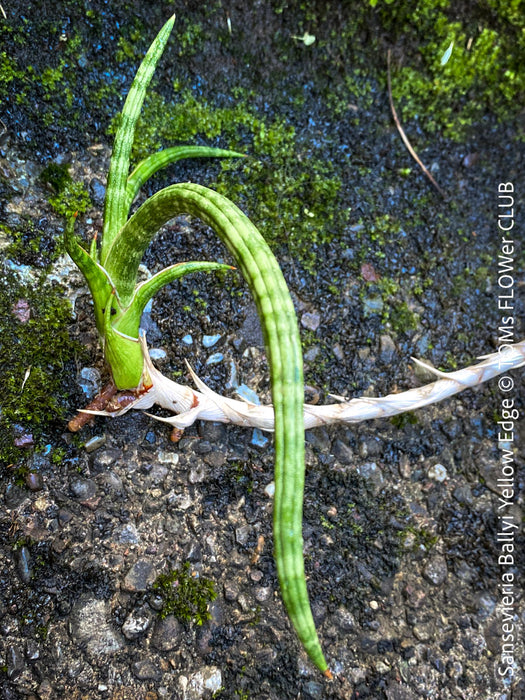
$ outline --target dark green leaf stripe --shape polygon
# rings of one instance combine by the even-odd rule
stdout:
[[[140,113],[146,91],[173,27],[175,18],[173,15],[163,27],[152,44],[141,64],[134,79],[126,100],[121,117],[121,123],[117,132],[110,164],[105,202],[103,235],[101,255],[101,263],[105,264],[107,251],[113,239],[127,219],[128,212],[126,192],[127,179],[129,174],[130,156],[136,123]]]
[[[152,238],[162,225],[178,214],[184,213],[196,216],[211,226],[217,233],[232,255],[236,264],[242,271],[256,302],[263,327],[272,381],[272,393],[275,415],[275,478],[274,533],[275,558],[284,603],[301,642],[312,660],[319,669],[329,675],[311,613],[305,581],[302,548],[302,508],[304,484],[304,446],[302,354],[295,313],[287,286],[275,257],[256,228],[239,209],[226,198],[202,186],[191,184],[177,184],[161,190],[140,207],[114,239],[108,252],[106,266],[120,293],[125,305],[134,292],[128,281],[134,278],[143,255]]]

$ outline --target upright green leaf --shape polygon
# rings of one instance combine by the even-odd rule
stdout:
[[[138,70],[129,92],[122,112],[120,124],[115,139],[108,177],[105,203],[103,236],[101,254],[101,263],[105,264],[108,249],[120,229],[124,224],[128,215],[126,188],[130,164],[130,155],[133,142],[135,128],[142,106],[147,88],[150,82],[159,59],[162,54],[174,24],[175,16],[172,16],[163,27],[149,49]]]

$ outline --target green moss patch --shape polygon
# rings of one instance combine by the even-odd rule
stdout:
[[[82,183],[73,181],[69,173],[69,164],[62,164],[50,163],[39,176],[41,181],[50,185],[55,193],[49,198],[49,202],[57,214],[62,217],[68,218],[77,213],[84,213],[90,205],[91,201],[88,193],[85,187]]]
[[[181,567],[166,574],[161,574],[152,586],[160,592],[164,600],[163,608],[160,613],[162,618],[172,614],[181,622],[192,623],[201,625],[210,618],[208,606],[217,596],[213,582],[207,578],[194,576],[190,571],[190,562],[185,562]]]
[[[67,364],[73,359],[78,348],[68,335],[68,326],[71,321],[71,309],[62,292],[47,284],[40,284],[35,289],[19,283],[15,275],[8,273],[3,276],[0,286],[0,349],[2,356],[2,392],[0,422],[0,462],[4,464],[21,464],[29,448],[43,446],[47,433],[55,422],[65,420],[66,394],[64,387],[67,374]]]
[[[427,0],[414,6],[408,3],[392,3],[387,0],[371,1],[385,27],[394,39],[399,49],[393,70],[392,89],[394,99],[403,121],[417,120],[425,131],[431,133],[439,131],[451,139],[459,140],[465,137],[469,129],[490,111],[503,120],[519,114],[525,93],[525,74],[522,69],[525,59],[525,17],[520,0],[504,3],[497,0],[485,0],[469,7],[443,0]],[[401,49],[405,54],[401,59]]]
[[[181,91],[175,103],[170,103],[157,94],[150,95],[139,124],[133,152],[135,162],[163,146],[204,142],[243,151],[250,156],[245,160],[223,160],[220,165],[221,169],[216,182],[206,183],[234,201],[243,208],[261,231],[268,242],[275,247],[284,246],[296,257],[306,270],[314,272],[317,248],[332,238],[347,222],[349,210],[341,206],[339,195],[342,185],[333,163],[328,159],[321,144],[315,145],[298,135],[296,129],[282,118],[262,116],[250,103],[256,97],[241,90],[235,90],[235,106],[217,107],[193,94],[189,88]],[[118,123],[118,117],[110,130],[114,131]]]

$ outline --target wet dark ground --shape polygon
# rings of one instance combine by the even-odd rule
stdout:
[[[503,611],[499,532],[497,419],[502,397],[493,383],[397,421],[379,420],[357,426],[312,430],[307,436],[307,474],[304,507],[305,558],[312,609],[335,681],[328,683],[312,668],[294,637],[280,601],[271,544],[271,499],[264,490],[272,480],[272,442],[258,443],[251,431],[211,424],[193,426],[176,445],[163,426],[140,414],[95,422],[82,439],[101,438],[98,448],[89,452],[56,425],[49,429],[51,448],[61,447],[64,457],[55,465],[46,454],[25,455],[27,479],[2,471],[0,634],[2,698],[388,698],[520,698],[523,693],[523,591],[521,581],[514,588],[515,676],[500,678]],[[420,155],[449,196],[444,202],[412,163],[391,120],[385,84],[375,83],[373,99],[336,119],[315,81],[316,43],[307,48],[290,37],[314,30],[299,9],[277,13],[274,5],[263,3],[212,7],[201,18],[199,4],[181,4],[178,11],[227,37],[228,15],[239,45],[205,39],[203,53],[179,57],[181,77],[199,81],[207,98],[218,83],[258,89],[261,114],[284,111],[282,95],[299,85],[305,89],[302,106],[288,104],[284,116],[296,127],[307,168],[306,142],[317,140],[337,166],[343,182],[339,205],[352,208],[348,222],[331,240],[315,245],[316,270],[309,273],[283,240],[275,249],[293,295],[304,338],[308,392],[326,403],[329,394],[380,395],[418,385],[409,357],[419,356],[446,370],[465,365],[497,347],[498,182],[513,182],[517,193],[523,192],[523,146],[515,140],[515,122],[499,122],[490,112],[459,144],[423,133],[417,124],[405,124]],[[233,395],[232,383],[245,383],[269,401],[268,373],[254,309],[240,277],[223,280],[201,275],[160,293],[147,320],[150,346],[167,351],[158,364],[166,374],[184,372],[184,358],[215,389]],[[98,183],[104,184],[111,142],[104,130],[118,105],[111,96],[104,108],[86,108],[85,128],[41,128],[38,101],[16,106],[12,97],[3,119],[4,221],[11,229],[28,214],[58,234],[62,225],[51,210],[37,174],[51,156],[71,161],[73,174],[91,187],[94,203],[78,226],[85,234],[98,227],[101,215]],[[125,87],[137,64],[124,60],[124,70],[112,62],[116,37],[130,12],[144,24],[144,49],[168,13],[156,6],[117,8],[92,2],[98,21],[85,22],[85,9],[66,2],[54,8],[44,2],[4,7],[12,22],[39,13],[52,38],[74,26],[85,31]],[[210,607],[211,619],[201,627],[158,617],[159,602],[152,585],[157,575],[184,563],[216,584],[217,597]],[[179,259],[215,259],[226,256],[213,234],[197,222],[177,219],[159,235],[144,261],[151,272]],[[86,401],[76,381],[83,366],[102,371],[88,299],[80,293],[70,334],[88,345],[88,357],[63,370],[69,384],[68,412]],[[516,485],[512,513],[517,524],[523,521],[523,420],[516,431]],[[169,171],[174,178],[208,184],[218,177],[218,165],[195,162]],[[158,88],[174,79],[168,52],[159,70]],[[523,570],[523,538],[516,534],[515,572]],[[523,412],[523,371],[516,371],[516,401]],[[523,252],[515,270],[517,295],[523,290]],[[348,68],[334,59],[334,90]],[[333,29],[349,9],[342,2],[333,9]],[[203,347],[204,335],[221,335],[212,349]],[[366,283],[372,269],[385,286]],[[523,303],[519,300],[515,314],[522,330]],[[523,212],[516,206],[517,230],[523,230]],[[284,62],[282,40],[290,43],[290,56]],[[223,355],[218,364],[205,364],[215,352]],[[374,76],[381,58],[369,58]],[[369,37],[364,33],[359,51],[365,53]]]

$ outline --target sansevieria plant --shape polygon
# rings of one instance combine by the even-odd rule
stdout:
[[[157,404],[177,415],[161,419],[181,429],[198,419],[221,421],[275,431],[274,553],[282,596],[291,621],[310,659],[327,677],[331,677],[315,629],[306,588],[302,549],[302,517],[304,478],[304,429],[339,422],[353,423],[372,418],[391,416],[439,401],[525,364],[525,341],[500,348],[477,364],[448,374],[426,366],[438,379],[430,384],[380,398],[362,397],[350,400],[332,396],[339,404],[303,406],[303,376],[301,347],[295,313],[288,289],[275,257],[254,225],[231,201],[209,189],[195,184],[174,184],[152,195],[130,218],[130,208],[142,184],[159,169],[184,157],[241,157],[239,153],[219,149],[187,146],[170,148],[148,156],[130,173],[130,156],[136,124],[148,86],[175,22],[172,17],[159,33],[142,62],[126,100],[111,159],[105,203],[103,235],[86,250],[74,235],[74,219],[67,224],[65,238],[67,250],[86,278],[93,298],[95,319],[112,382],[85,414],[120,415],[130,409],[145,409]],[[184,262],[168,267],[139,285],[138,269],[146,249],[158,230],[169,220],[179,214],[192,214],[210,225],[227,247],[246,280],[257,305],[263,331],[271,376],[273,406],[259,406],[218,395],[192,373],[197,390],[179,384],[163,376],[152,364],[140,326],[141,315],[149,299],[165,285],[190,272],[229,269],[228,265],[206,262]],[[114,410],[103,410],[116,391],[128,392],[126,404]],[[77,430],[83,421],[74,418],[69,427]]]
[[[141,284],[137,284],[139,265],[152,238],[167,221],[179,214],[192,214],[210,225],[227,247],[246,280],[256,302],[262,325],[270,368],[275,422],[274,552],[283,600],[293,625],[310,658],[325,675],[331,675],[321,649],[312,616],[306,588],[302,550],[302,507],[304,480],[303,378],[301,345],[294,309],[287,286],[275,257],[257,229],[235,205],[222,195],[196,184],[175,184],[154,194],[130,217],[130,208],[141,185],[160,168],[183,157],[241,156],[236,152],[200,147],[171,148],[149,156],[130,173],[130,156],[136,124],[148,86],[174,24],[173,16],[161,30],[143,60],[126,99],[112,154],[107,186],[102,240],[92,242],[88,252],[73,235],[74,220],[70,221],[65,236],[67,250],[86,278],[93,298],[95,318],[105,357],[116,389],[133,391],[139,397],[149,392],[162,392],[163,383],[148,362],[139,337],[140,317],[149,299],[165,285],[190,272],[223,269],[230,266],[205,262],[191,262],[172,265]]]

